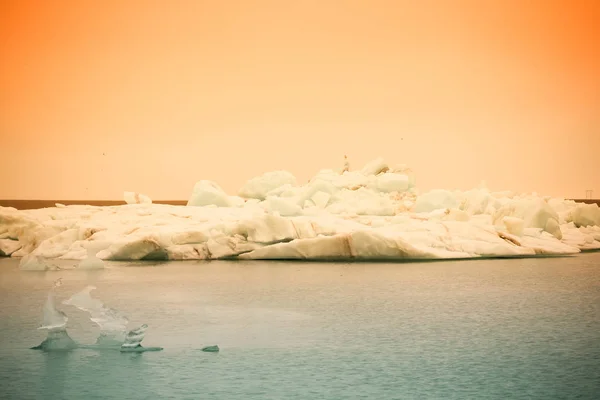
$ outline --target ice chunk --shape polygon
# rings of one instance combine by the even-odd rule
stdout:
[[[548,218],[544,227],[544,230],[552,235],[558,239],[562,239],[563,236],[557,218]]]
[[[600,226],[600,207],[596,204],[577,204],[577,205],[571,214],[573,222],[577,226]]]
[[[61,278],[55,281],[53,286],[49,292],[43,308],[43,321],[41,325],[38,329],[43,329],[48,330],[47,338],[39,345],[31,348],[31,349],[50,351],[61,351],[70,350],[77,347],[77,343],[70,338],[66,330],[66,326],[68,319],[65,313],[56,308],[54,300],[54,292],[57,287],[61,286]]]
[[[142,235],[135,236],[129,236],[114,242],[108,249],[103,250],[97,254],[97,257],[104,260],[140,260],[148,256],[161,250],[161,246],[155,238]]]
[[[379,174],[379,173],[388,171],[389,169],[388,165],[385,162],[383,158],[378,158],[369,162],[362,168],[361,173],[366,176]]]
[[[278,212],[282,216],[294,216],[302,214],[302,208],[293,202],[288,200],[284,198],[269,196],[263,203],[266,210],[270,212]]]
[[[125,335],[128,319],[118,311],[107,307],[99,300],[91,297],[90,292],[96,288],[93,286],[87,286],[87,287],[67,300],[62,304],[71,305],[90,314],[90,320],[99,326],[100,330],[100,335],[98,339],[98,343],[121,343]]]
[[[145,336],[145,333],[149,325],[144,324],[139,327],[128,332],[125,338],[125,340],[120,349],[121,352],[136,352],[155,351],[159,351],[163,349],[160,347],[143,347],[141,344]]]
[[[370,185],[370,187],[380,192],[386,193],[395,192],[403,192],[409,189],[409,179],[407,175],[394,173],[385,173],[377,176],[373,184]]]
[[[595,232],[585,227],[577,228],[573,222],[562,225],[561,228],[563,235],[562,242],[582,250],[600,250],[600,241],[597,241],[596,236],[600,239],[600,235],[594,235]]]
[[[215,205],[219,207],[230,207],[240,203],[233,200],[227,195],[219,185],[211,181],[205,180],[201,180],[196,183],[193,189],[192,195],[188,201],[187,206],[202,206]]]
[[[522,236],[524,232],[524,222],[522,219],[514,217],[506,216],[505,215],[502,220],[508,232],[516,236]]]
[[[303,205],[306,201],[310,200],[314,202],[313,197],[315,194],[320,192],[328,194],[330,197],[339,190],[334,184],[328,181],[321,179],[317,179],[308,183],[303,189],[298,199],[298,204]]]
[[[494,202],[493,198],[489,191],[484,189],[474,189],[463,193],[460,197],[462,198],[460,208],[465,211],[471,215],[477,215],[485,213],[490,205]]]
[[[135,192],[130,192],[126,191],[125,193],[124,191],[124,201],[128,204],[152,204],[152,201],[150,197],[146,195]]]
[[[139,327],[128,332],[125,338],[124,342],[120,348],[125,349],[131,348],[140,347],[143,340],[145,336],[145,333],[148,327],[145,323]]]
[[[560,239],[561,235],[560,227],[558,223],[559,217],[557,213],[551,208],[548,202],[540,198],[527,198],[511,202],[501,206],[495,214],[496,220],[505,216],[511,216],[523,219],[525,228],[540,228],[551,234],[555,237]]]
[[[266,195],[267,199],[269,196],[286,197],[293,197],[298,196],[300,189],[299,187],[293,186],[290,184],[286,184],[269,191]]]
[[[54,301],[54,289],[62,284],[60,279],[55,282],[53,287],[48,294],[46,303],[44,304],[43,311],[43,320],[42,325],[37,329],[49,329],[47,330],[61,329],[65,328],[68,318],[65,313],[56,309]]]
[[[21,248],[22,246],[18,240],[8,239],[0,239],[0,256],[9,256],[13,253]]]
[[[418,197],[415,205],[414,212],[429,212],[434,211],[440,209],[449,209],[458,207],[458,203],[456,198],[454,194],[449,191],[445,190],[432,190],[432,191],[425,193]]]
[[[331,197],[332,196],[328,193],[321,191],[317,191],[311,198],[312,202],[316,205],[315,206],[322,209],[326,207]]]
[[[69,336],[66,330],[62,329],[52,329],[54,330],[49,330],[46,339],[42,343],[37,346],[30,348],[35,350],[52,351],[68,351],[78,347],[77,343]]]
[[[258,177],[256,177],[248,181],[239,191],[239,196],[246,198],[254,198],[264,200],[269,192],[274,190],[282,186],[287,185],[296,186],[296,178],[289,172],[281,170],[279,171],[268,172]]]
[[[339,191],[332,197],[326,210],[333,214],[340,214],[349,213],[361,215],[386,216],[395,215],[398,208],[397,200],[393,198],[363,187],[356,190],[350,190],[344,189]]]

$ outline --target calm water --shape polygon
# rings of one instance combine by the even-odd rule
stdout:
[[[394,264],[372,263],[347,264],[256,262],[113,264],[101,271],[19,272],[15,260],[0,259],[0,399],[360,399],[600,399],[600,252],[567,258],[462,261]],[[57,300],[69,319],[69,334],[80,343],[93,343],[98,333],[84,312],[59,303],[89,284],[95,285],[94,297],[130,316],[130,326],[147,322],[149,328],[144,345],[165,347],[163,352],[136,354],[78,349],[67,353],[47,353],[27,349],[45,339],[45,332],[36,329],[41,321],[42,306],[53,280],[63,277]],[[219,344],[221,353],[203,353],[200,347]]]

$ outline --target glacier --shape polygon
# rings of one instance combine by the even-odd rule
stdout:
[[[125,192],[126,205],[115,206],[63,205],[48,208],[28,210],[0,207],[0,256],[21,257],[21,269],[40,270],[58,268],[50,260],[77,260],[79,268],[103,268],[105,260],[206,260],[229,259],[260,260],[277,259],[320,260],[418,260],[490,257],[522,257],[575,254],[584,251],[600,249],[600,208],[595,204],[585,204],[559,198],[545,197],[534,193],[494,192],[483,186],[465,191],[439,189],[419,194],[413,172],[406,165],[390,166],[381,158],[372,161],[359,170],[350,170],[347,159],[342,170],[321,170],[303,186],[289,171],[272,171],[252,179],[243,186],[237,195],[229,195],[216,183],[206,180],[197,181],[186,206],[156,204],[147,196],[132,192]]]

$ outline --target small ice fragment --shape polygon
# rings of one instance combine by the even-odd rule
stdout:
[[[159,351],[164,349],[161,347],[142,347],[141,343],[145,336],[145,332],[149,325],[143,324],[138,328],[132,330],[128,332],[124,342],[121,346],[120,351],[123,352],[136,352]]]
[[[145,333],[148,327],[145,323],[138,328],[132,330],[127,333],[125,340],[121,347],[123,349],[141,347],[141,341],[144,339]]]
[[[218,345],[213,345],[211,346],[207,346],[202,348],[201,351],[206,352],[219,352],[220,350]]]

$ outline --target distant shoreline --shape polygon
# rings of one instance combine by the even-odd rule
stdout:
[[[54,207],[56,203],[67,205],[80,205],[103,206],[117,206],[127,204],[122,200],[25,200],[19,199],[21,200],[0,200],[0,207],[13,207],[20,210]],[[160,204],[186,206],[188,200],[157,200],[152,202],[155,204]],[[569,199],[580,203],[595,204],[600,205],[600,199]]]

